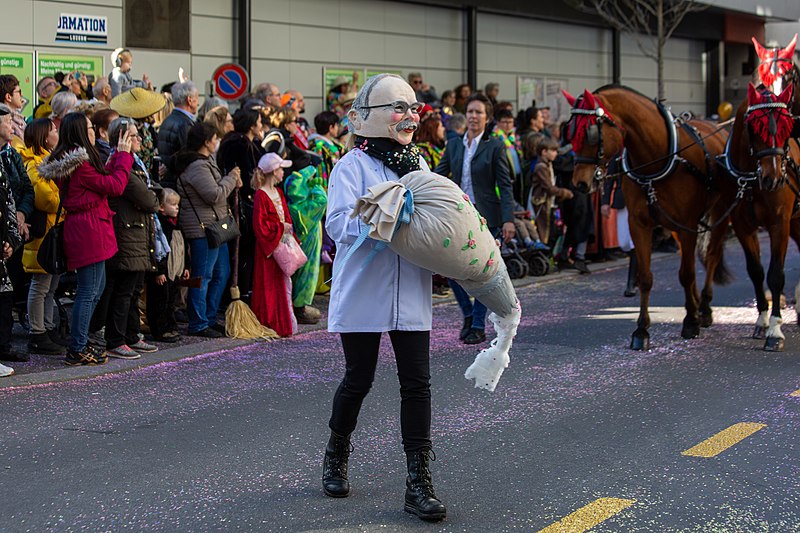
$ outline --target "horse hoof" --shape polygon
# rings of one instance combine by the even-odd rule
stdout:
[[[705,314],[700,316],[699,320],[699,324],[701,328],[706,328],[710,327],[713,323],[713,316],[710,312],[709,314]]]
[[[685,339],[693,339],[699,337],[700,332],[698,325],[692,325],[688,326],[684,325],[681,331],[681,337]]]
[[[785,340],[779,337],[767,337],[765,343],[763,350],[765,351],[780,352],[784,351]]]
[[[760,326],[756,325],[753,333],[751,338],[761,340],[766,338],[766,334],[767,328],[765,327]]]
[[[630,349],[638,351],[646,351],[650,349],[649,340],[649,335],[638,336],[634,334],[632,337],[630,345]]]

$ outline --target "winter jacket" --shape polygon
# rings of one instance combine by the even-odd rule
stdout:
[[[89,162],[89,158],[84,148],[77,147],[58,160],[52,160],[49,155],[39,167],[40,177],[57,181],[63,197],[63,209],[67,211],[64,224],[64,246],[68,269],[73,270],[107,260],[114,256],[118,251],[113,222],[114,212],[110,209],[107,197],[112,196],[119,196],[125,191],[133,161],[132,154],[125,152],[117,152],[110,159],[106,166],[106,170],[110,174],[99,174]]]
[[[47,216],[45,229],[49,230],[54,224],[60,198],[58,186],[54,181],[41,178],[39,174],[38,167],[49,153],[37,154],[30,148],[24,148],[21,155],[34,189],[34,206],[36,210],[44,212]],[[38,263],[37,256],[43,237],[34,239],[25,244],[22,261],[25,272],[41,274],[46,273]],[[64,218],[62,209],[62,219]]]
[[[183,149],[186,145],[189,130],[195,122],[185,113],[178,109],[174,109],[170,115],[164,120],[159,129],[158,134],[158,141],[157,148],[163,164],[167,167],[167,171],[161,181],[164,186],[174,187],[177,179],[178,173],[175,169],[175,158],[178,152]]]
[[[168,280],[173,280],[181,275],[189,263],[189,259],[187,256],[188,249],[185,245],[182,233],[178,226],[178,222],[176,218],[168,217],[161,213],[157,213],[159,220],[166,239],[170,247],[169,255],[161,260],[157,265],[157,274],[166,276]]]
[[[181,198],[179,217],[179,224],[185,239],[205,238],[205,232],[202,225],[212,223],[226,216],[228,212],[227,198],[234,189],[236,184],[235,179],[230,173],[223,177],[213,158],[200,156],[195,154],[197,158],[189,164],[179,177],[177,184],[177,190]]]
[[[243,134],[236,132],[231,132],[221,143],[216,158],[220,169],[223,174],[229,173],[234,167],[239,166],[243,183],[240,193],[241,202],[248,203],[251,210],[254,200],[254,191],[250,185],[251,178],[260,158],[266,153],[259,143],[252,141]]]
[[[22,239],[20,235],[16,216],[17,208],[16,208],[13,195],[4,176],[0,174],[0,243],[7,242],[13,250],[17,250],[22,244]],[[6,265],[5,261],[0,261],[0,292],[9,292],[13,291],[13,285],[6,269]]]
[[[120,197],[109,198],[109,206],[115,213],[113,220],[118,251],[107,263],[107,267],[114,270],[141,272],[152,272],[156,271],[155,248],[155,232],[153,215],[158,209],[160,205],[157,193],[147,187],[147,178],[143,170],[134,162],[125,190]]]
[[[22,212],[27,219],[33,211],[34,197],[34,191],[26,169],[20,154],[9,145],[5,145],[0,150],[0,161],[2,161],[3,172],[6,177],[7,182],[14,198],[17,211]]]

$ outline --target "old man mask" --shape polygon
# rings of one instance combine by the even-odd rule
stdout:
[[[361,137],[370,138],[388,138],[402,145],[407,145],[411,143],[420,119],[419,112],[423,105],[416,101],[415,92],[405,80],[394,74],[379,74],[368,79],[358,93],[348,114],[351,132]]]

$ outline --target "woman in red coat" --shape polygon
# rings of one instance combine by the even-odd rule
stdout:
[[[105,352],[88,347],[88,330],[91,317],[105,286],[105,261],[115,255],[118,249],[112,219],[114,214],[108,203],[108,196],[120,196],[126,188],[133,161],[131,135],[127,130],[119,139],[116,152],[104,166],[96,149],[94,127],[85,114],[74,112],[66,115],[61,122],[58,145],[39,167],[39,176],[56,181],[60,189],[63,210],[67,213],[64,223],[63,238],[68,270],[77,270],[77,287],[73,308],[70,343],[65,362],[69,365],[102,364],[106,362]]]
[[[251,308],[261,323],[271,328],[282,337],[289,336],[297,332],[297,323],[292,306],[292,289],[291,278],[285,275],[271,255],[284,237],[293,238],[292,222],[283,192],[275,186],[282,181],[284,173],[283,169],[291,166],[292,162],[283,159],[275,153],[269,153],[261,157],[252,178],[251,186],[255,191],[253,214],[253,229],[256,239]]]

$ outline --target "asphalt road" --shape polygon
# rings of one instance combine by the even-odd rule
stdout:
[[[715,325],[692,342],[679,339],[683,295],[677,280],[677,256],[656,262],[652,349],[644,354],[626,349],[634,324],[636,301],[621,297],[625,271],[598,272],[520,291],[524,315],[509,366],[494,394],[472,388],[462,375],[477,351],[457,342],[458,311],[454,305],[436,306],[432,353],[434,407],[435,487],[448,508],[447,520],[429,525],[402,511],[405,469],[399,434],[399,397],[392,356],[385,341],[377,378],[353,438],[350,476],[352,496],[339,501],[324,497],[320,487],[321,451],[326,439],[330,400],[344,369],[337,337],[320,330],[277,342],[225,349],[187,359],[90,379],[0,390],[0,531],[134,530],[169,531],[536,531],[552,525],[551,531],[583,530],[597,521],[594,531],[800,531],[800,454],[798,450],[800,396],[790,396],[800,388],[800,337],[793,308],[785,311],[786,352],[766,353],[748,336],[755,321],[754,301],[738,247],[728,246],[728,260],[738,279],[715,294]],[[714,457],[692,457],[681,453],[730,427],[744,422],[757,424],[748,436],[728,439]],[[786,279],[793,285],[800,276],[796,250],[790,253]]]

